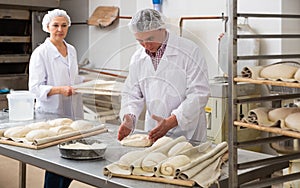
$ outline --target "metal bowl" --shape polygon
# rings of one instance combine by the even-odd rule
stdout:
[[[61,157],[69,159],[95,159],[104,158],[104,154],[106,150],[106,144],[96,140],[81,139],[79,140],[74,140],[66,142],[60,143],[58,146],[61,156]]]

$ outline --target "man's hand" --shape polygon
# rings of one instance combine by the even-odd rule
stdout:
[[[161,117],[154,115],[150,116],[155,120],[157,121],[157,124],[155,128],[150,131],[149,135],[149,139],[150,139],[154,142],[160,138],[166,135],[167,132],[171,129],[177,126],[177,120],[175,115],[171,115],[171,116],[165,119]]]
[[[131,115],[126,114],[128,115],[124,115],[124,120],[120,126],[119,128],[118,135],[118,140],[120,141],[124,138],[130,134],[133,128],[133,119],[129,116]]]

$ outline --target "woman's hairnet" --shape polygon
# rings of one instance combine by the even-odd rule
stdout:
[[[66,12],[66,11],[59,9],[55,9],[51,11],[47,11],[49,12],[43,17],[42,24],[43,30],[48,33],[49,33],[49,31],[47,27],[52,20],[56,17],[65,17],[67,19],[68,25],[69,26],[71,25],[71,21],[70,18]]]
[[[131,32],[135,33],[142,32],[146,32],[156,30],[163,28],[165,28],[165,17],[159,12],[153,9],[143,9],[145,10],[141,10],[134,15],[128,25]]]

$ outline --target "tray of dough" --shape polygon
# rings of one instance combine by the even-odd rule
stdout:
[[[76,139],[80,139],[100,134],[108,131],[104,124],[100,124],[93,122],[85,120],[76,120],[74,121],[68,118],[59,118],[51,120],[31,123],[28,124],[15,126],[0,130],[0,144],[6,144],[28,148],[35,149],[40,149],[59,144],[59,143],[68,141]]]

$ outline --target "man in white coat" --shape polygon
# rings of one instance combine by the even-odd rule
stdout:
[[[146,9],[140,11],[133,16],[129,24],[129,28],[133,32],[136,39],[142,47],[135,52],[131,59],[129,70],[129,74],[126,80],[122,95],[120,116],[123,121],[119,127],[118,140],[121,140],[135,130],[135,124],[143,109],[146,104],[145,130],[149,133],[149,137],[153,142],[164,136],[176,137],[181,136],[185,136],[191,143],[196,144],[206,141],[206,122],[205,109],[210,93],[207,66],[204,58],[198,46],[190,40],[171,34],[166,28],[164,18],[158,11],[151,9]]]

